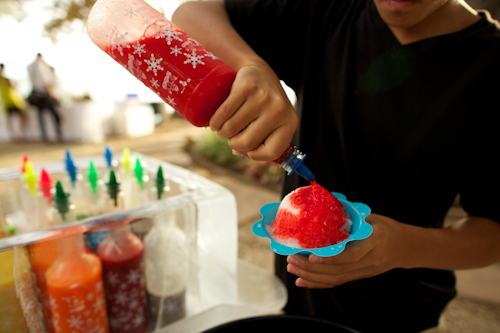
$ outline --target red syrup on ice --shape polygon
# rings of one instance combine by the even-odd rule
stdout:
[[[342,203],[323,187],[312,181],[311,186],[307,186],[300,188],[286,196],[282,202],[278,211],[274,222],[270,226],[272,237],[280,243],[292,241],[297,244],[300,248],[317,248],[324,247],[339,243],[349,237],[349,233],[343,229],[346,222],[347,215],[344,211]]]
[[[148,328],[147,311],[147,305],[144,276],[144,246],[141,240],[132,233],[128,225],[111,229],[108,237],[98,246],[97,253],[102,262],[103,270],[103,279],[105,288],[109,322],[110,332],[123,333],[131,332],[136,333],[146,333]]]
[[[194,125],[200,127],[207,127],[211,117],[228,96],[236,74],[234,70],[220,60],[171,22],[163,20],[157,20],[146,29],[142,38],[138,41],[109,46],[105,51],[137,78],[183,116],[187,120]]]

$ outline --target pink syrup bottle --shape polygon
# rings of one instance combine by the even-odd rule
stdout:
[[[188,121],[197,127],[208,127],[210,119],[217,109],[228,97],[236,72],[156,10],[142,0],[98,0],[92,8],[87,21],[87,33],[94,43],[154,92]],[[309,181],[313,181],[315,176],[301,163],[306,155],[294,150],[288,151],[287,158],[281,157],[279,162],[273,161],[290,173],[297,172]]]
[[[97,246],[97,254],[102,263],[104,284],[106,296],[108,315],[111,332],[122,333],[146,333],[148,328],[148,314],[144,273],[144,244],[131,230],[127,221],[123,221],[120,225],[110,228],[106,238]],[[110,181],[106,184],[108,189],[108,196],[106,200],[106,213],[118,212],[124,210],[123,197],[120,189],[120,185],[115,178],[114,171],[110,171]]]

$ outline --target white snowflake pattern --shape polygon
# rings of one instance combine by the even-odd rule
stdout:
[[[193,67],[194,70],[196,68],[198,64],[205,65],[205,64],[202,60],[204,56],[202,55],[198,55],[197,56],[196,51],[193,50],[191,54],[187,53],[183,53],[186,58],[187,58],[185,62],[184,60],[184,64],[191,64]]]
[[[99,294],[103,292],[103,285],[102,281],[100,281],[96,283],[96,287],[95,288],[96,294]]]
[[[59,319],[53,319],[52,323],[52,327],[53,326],[55,331],[58,332],[62,332],[62,330],[60,326],[59,325]]]
[[[152,78],[150,82],[152,87],[156,89],[158,89],[160,87],[158,81]]]
[[[145,320],[144,316],[141,314],[137,315],[133,320],[133,323],[134,327],[137,327],[141,325]]]
[[[142,53],[146,53],[145,49],[144,51],[145,45],[143,44],[141,44],[138,42],[135,44],[131,46],[135,49],[134,50],[133,54],[137,54],[140,58]]]
[[[117,274],[110,271],[107,275],[107,281],[111,286],[115,286],[120,282]]]
[[[217,60],[218,59],[214,54],[207,50],[205,50],[204,58],[205,57],[210,58],[214,60]]]
[[[173,75],[170,71],[167,71],[167,73],[162,84],[162,88],[166,90],[170,95],[174,92],[178,92],[179,91],[179,87],[174,83],[177,79],[177,77]],[[140,272],[135,272],[135,273],[132,277],[135,283],[136,282],[142,277],[139,273]],[[130,278],[128,275],[129,280],[130,282]]]
[[[176,44],[175,46],[170,48],[171,50],[170,54],[174,54],[174,56],[176,56],[180,54],[182,54],[182,48],[179,48]]]
[[[94,311],[94,313],[102,313],[104,310],[105,312],[105,302],[103,298],[102,297],[98,297],[93,305]]]
[[[184,43],[180,45],[184,48],[192,51],[198,49],[196,48],[202,46],[195,40],[190,37],[188,37],[188,40],[184,42]]]
[[[167,26],[157,26],[160,30],[158,34],[154,37],[157,39],[164,38],[169,46],[170,44],[171,46],[172,41],[176,40],[182,42],[183,40],[178,36],[182,34],[182,33],[175,30],[174,30],[170,24],[165,25]]]
[[[92,301],[93,300],[95,296],[94,293],[91,292],[87,294],[86,298],[88,301]]]
[[[122,291],[118,291],[114,296],[116,303],[121,305],[125,305],[128,301],[128,296],[126,292]]]
[[[140,304],[138,300],[137,299],[133,299],[128,305],[129,308],[133,310],[133,309],[137,309],[138,308]]]
[[[72,328],[74,328],[78,330],[81,329],[84,322],[81,317],[82,316],[75,316],[73,315],[70,317],[71,318],[66,320],[69,326],[67,327]]]
[[[144,60],[148,65],[147,72],[153,71],[154,75],[157,76],[157,71],[160,70],[164,70],[164,69],[161,65],[160,67],[160,62],[164,59],[162,58],[156,59],[153,53],[151,56],[150,60]]]
[[[189,78],[187,78],[186,81],[179,80],[179,82],[183,87],[182,91],[181,89],[181,95],[185,90],[185,89],[189,82],[191,82],[191,79]]]
[[[70,313],[74,313],[82,311],[85,309],[85,300],[75,299],[73,299],[69,297],[64,297],[63,300],[67,303],[68,309]]]
[[[126,67],[129,71],[132,74],[138,78],[143,79],[147,78],[146,77],[144,73],[139,69],[139,66],[143,63],[140,61],[135,59],[135,57],[131,54],[129,54],[128,57],[128,64]]]
[[[175,106],[176,104],[176,103],[172,97],[171,96],[167,96],[166,99],[167,99],[167,103],[172,106]]]
[[[130,20],[131,19],[135,16],[137,16],[136,12],[135,14],[132,8],[129,9],[125,9],[126,14],[123,16],[129,16]]]
[[[126,37],[128,33],[129,32],[122,32],[118,31],[116,27],[115,27],[112,33],[113,34],[112,41],[113,46],[112,46],[111,50],[117,50],[120,54],[122,57],[124,48],[130,48],[131,46],[127,44],[126,43]]]
[[[134,284],[138,282],[140,280],[141,276],[139,269],[132,269],[127,275],[126,277],[128,281],[130,284]],[[178,78],[172,75],[174,81],[175,80]],[[167,72],[167,75],[172,74],[169,72]]]
[[[56,299],[52,298],[50,298],[50,307],[51,307],[53,311],[58,308],[58,305]]]

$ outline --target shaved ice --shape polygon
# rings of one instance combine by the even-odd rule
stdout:
[[[341,242],[350,236],[349,231],[352,224],[341,202],[326,189],[322,186],[314,183],[311,185],[299,188],[286,195],[279,206],[275,219],[267,228],[268,234],[277,242],[291,247],[300,248],[318,248],[330,246]]]

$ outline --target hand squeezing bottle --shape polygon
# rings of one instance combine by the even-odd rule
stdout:
[[[218,108],[227,99],[237,72],[223,62],[152,7],[142,0],[98,0],[92,8],[87,21],[87,33],[94,43],[164,100],[188,121],[199,128],[209,126],[209,120]],[[296,167],[286,171],[290,174],[299,168],[307,169],[302,163],[305,154],[290,152],[288,158]],[[315,179],[312,173],[308,170],[301,175],[311,182]],[[274,162],[281,166],[281,162]]]

